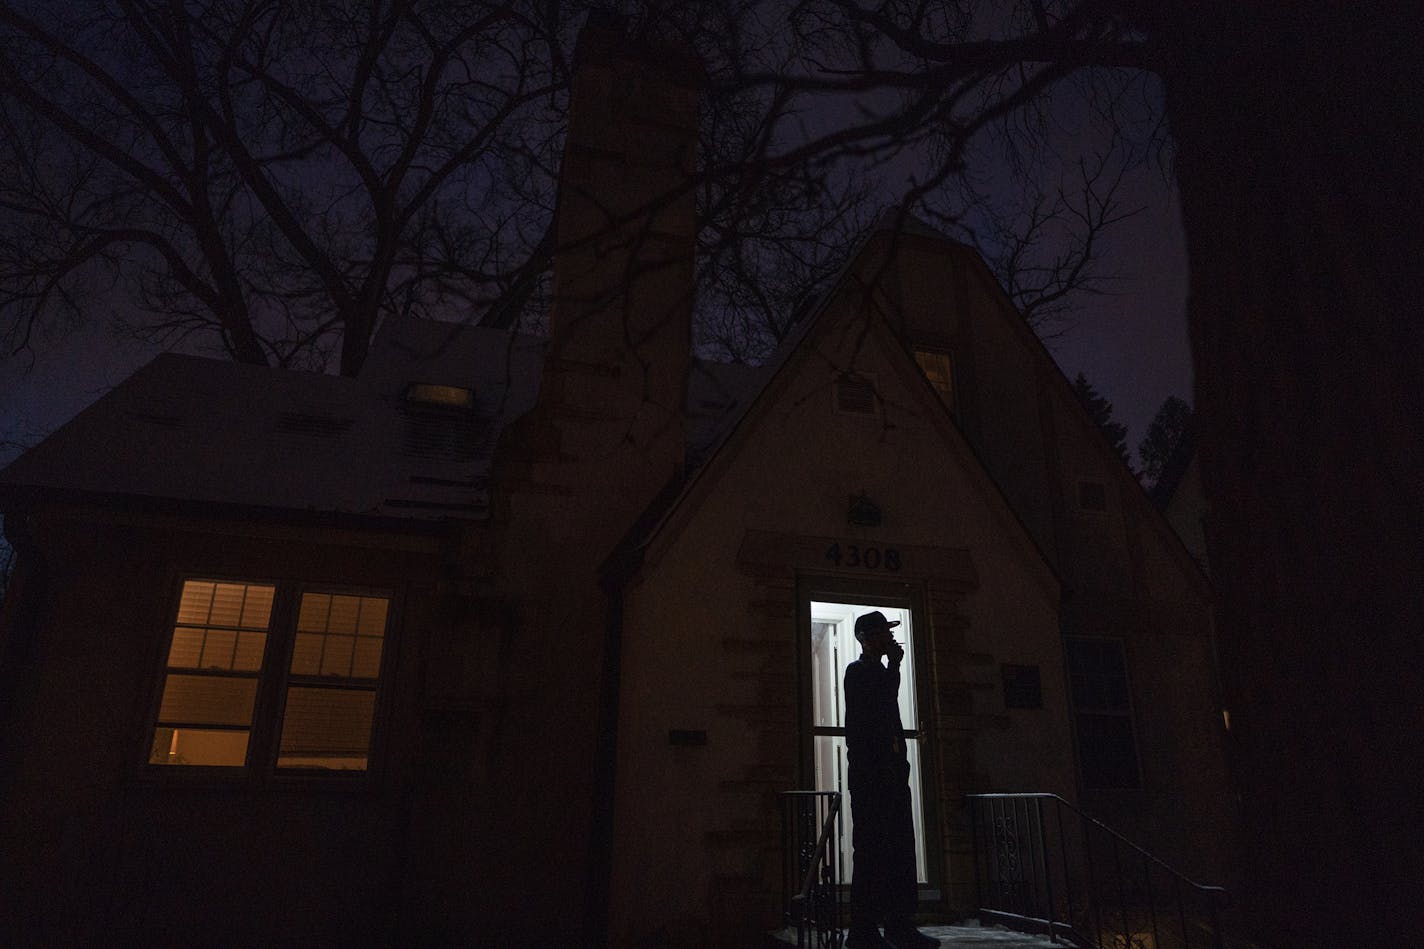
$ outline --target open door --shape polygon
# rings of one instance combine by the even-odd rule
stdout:
[[[847,784],[843,685],[846,666],[860,656],[860,647],[854,636],[854,619],[873,609],[881,610],[889,620],[902,622],[894,631],[906,654],[901,664],[900,711],[910,768],[911,805],[915,834],[917,878],[920,883],[927,883],[924,807],[922,794],[920,728],[916,690],[914,627],[911,609],[850,602],[810,601],[810,664],[812,709],[809,718],[813,747],[814,789],[840,791],[843,796],[843,828],[841,880],[850,881],[853,870],[852,825]]]

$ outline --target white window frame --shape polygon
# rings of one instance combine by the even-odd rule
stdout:
[[[393,632],[397,627],[397,597],[393,589],[200,572],[185,572],[177,578],[165,613],[166,629],[154,667],[153,699],[144,722],[140,767],[143,778],[164,781],[219,780],[277,780],[363,781],[380,772],[383,744],[383,722],[393,665]],[[256,691],[248,732],[248,747],[243,765],[170,764],[151,761],[160,725],[159,715],[166,683],[170,674],[218,675],[222,673],[168,666],[184,588],[190,582],[270,586],[275,589],[264,654],[255,675]],[[307,594],[347,596],[385,599],[386,613],[376,678],[310,675],[291,672],[301,601]],[[373,692],[372,720],[364,768],[333,769],[279,764],[281,737],[291,687],[337,688]]]

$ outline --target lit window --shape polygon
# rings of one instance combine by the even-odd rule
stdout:
[[[408,386],[405,397],[408,402],[467,410],[475,409],[475,397],[473,389],[463,387],[425,383],[415,383]]]
[[[183,584],[165,666],[163,687],[148,760],[149,764],[237,768],[258,764],[253,750],[267,748],[277,739],[277,767],[352,771],[367,769],[390,601],[384,596],[315,592],[302,592],[295,611],[294,628],[273,630],[273,619],[291,599],[274,585],[191,579]],[[262,714],[273,702],[259,700],[270,682],[282,693],[278,711]]]
[[[916,362],[945,405],[951,412],[955,412],[955,405],[952,362],[949,354],[942,351],[915,348],[913,352]]]
[[[1140,787],[1140,776],[1135,744],[1123,647],[1118,640],[1080,637],[1065,637],[1065,648],[1073,702],[1080,764],[1085,788],[1099,789]]]
[[[345,770],[366,769],[378,680],[384,643],[388,601],[380,597],[306,593],[302,596],[290,666],[278,760],[278,767],[310,767]]]
[[[188,580],[184,584],[167,658],[163,691],[149,760],[150,764],[184,764],[214,766],[242,766],[246,761],[258,682],[268,638],[275,587],[265,585]]]

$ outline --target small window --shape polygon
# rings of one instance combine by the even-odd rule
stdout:
[[[877,397],[873,378],[864,375],[847,373],[838,378],[835,385],[836,407],[839,412],[850,414],[873,415],[877,414]]]
[[[955,412],[955,402],[952,363],[950,355],[942,351],[916,348],[912,351],[916,362],[949,411]]]
[[[1107,492],[1105,483],[1094,481],[1079,481],[1078,486],[1078,506],[1082,511],[1105,512],[1107,508]]]
[[[1005,707],[1017,709],[1042,709],[1042,702],[1040,668],[1036,665],[1002,664],[1001,669]]]
[[[1135,743],[1123,646],[1118,640],[1081,637],[1065,637],[1065,647],[1075,718],[1080,765],[1085,787],[1093,789],[1135,789],[1141,786]]]
[[[257,764],[253,749],[278,743],[276,763],[278,768],[363,771],[368,765],[389,610],[389,597],[330,592],[302,592],[295,611],[290,608],[295,591],[284,592],[272,584],[191,579],[184,581],[168,647],[163,685],[148,758],[149,765],[239,769]],[[275,713],[269,700],[257,701],[271,683],[283,698]],[[275,625],[274,616],[296,617]]]
[[[407,402],[419,404],[465,410],[469,411],[475,408],[475,394],[473,389],[463,387],[425,383],[413,383],[407,387],[405,397]]]

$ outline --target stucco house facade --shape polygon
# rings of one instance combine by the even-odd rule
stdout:
[[[761,367],[707,363],[691,355],[696,78],[602,30],[583,38],[561,189],[554,306],[548,339],[455,324],[395,322],[384,328],[360,377],[351,379],[161,356],[0,474],[0,505],[20,558],[0,629],[0,924],[21,943],[181,943],[215,933],[231,944],[739,945],[780,924],[783,897],[776,792],[844,786],[837,681],[853,652],[853,617],[873,607],[900,618],[908,655],[902,710],[911,739],[923,911],[949,919],[975,908],[965,794],[987,791],[1057,792],[1200,877],[1230,880],[1232,837],[1208,586],[1200,568],[1083,411],[1066,380],[973,251],[905,217],[887,216],[773,359]]]

